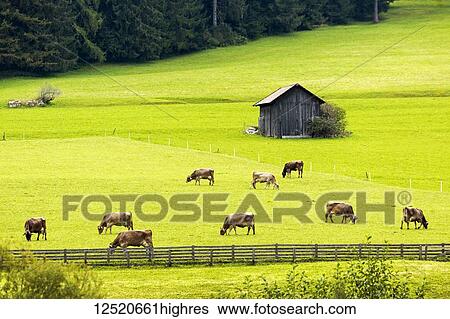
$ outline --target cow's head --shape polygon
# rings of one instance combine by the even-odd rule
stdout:
[[[188,183],[194,179],[189,175],[186,180],[186,183]]]
[[[426,220],[423,216],[422,223],[423,227],[426,229],[428,229],[428,224],[429,224],[427,220],[426,222]]]
[[[286,170],[283,170],[282,173],[282,177],[285,178],[286,176]]]
[[[220,236],[221,234],[222,236],[226,234],[226,229],[225,228],[221,228],[220,232]]]
[[[354,215],[350,218],[352,219],[352,223],[355,224],[358,219],[359,218],[355,215]]]
[[[274,189],[279,190],[279,184],[275,183],[274,184]]]
[[[31,241],[31,237],[32,235],[30,231],[28,230],[26,230],[24,234],[27,240],[27,241]]]
[[[102,233],[104,229],[104,228],[105,227],[101,226],[96,227],[98,228],[98,233],[101,234],[102,234]]]

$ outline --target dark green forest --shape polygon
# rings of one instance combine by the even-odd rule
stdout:
[[[393,0],[0,0],[0,70],[27,73],[42,74],[68,71],[86,63],[117,62],[141,62],[215,47],[240,44],[250,40],[265,36],[312,29],[325,24],[345,24],[354,21],[378,21],[378,12],[386,12]]]

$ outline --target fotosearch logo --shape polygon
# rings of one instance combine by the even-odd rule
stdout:
[[[79,211],[87,220],[100,221],[105,213],[116,211],[124,212],[132,211],[136,217],[145,222],[159,222],[165,220],[171,211],[170,222],[179,223],[196,222],[200,220],[206,223],[220,223],[230,212],[228,203],[231,193],[191,193],[175,194],[167,198],[160,194],[152,193],[150,194],[74,195],[64,195],[62,199],[62,206],[63,220],[69,220],[69,216]],[[367,192],[332,192],[324,193],[314,200],[305,193],[297,192],[279,192],[274,195],[271,213],[255,193],[249,193],[244,196],[237,207],[233,212],[253,212],[259,223],[282,223],[284,217],[293,217],[300,223],[313,223],[311,217],[314,213],[321,219],[325,221],[328,204],[339,202],[348,203],[354,196],[356,204],[351,206],[351,211],[357,218],[349,219],[361,223],[366,223],[368,213],[376,213],[383,214],[385,223],[393,225],[395,221],[395,208],[397,203],[403,206],[409,205],[412,200],[411,194],[405,191],[398,193],[387,191],[384,195],[384,200],[380,202],[369,202]],[[151,206],[156,209],[144,209],[144,205]]]

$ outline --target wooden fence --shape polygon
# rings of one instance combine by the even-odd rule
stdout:
[[[82,263],[94,266],[109,266],[163,265],[167,266],[178,265],[203,264],[209,265],[231,263],[246,263],[250,264],[280,262],[343,261],[376,256],[394,259],[425,260],[438,260],[447,261],[450,254],[450,244],[274,244],[272,245],[243,245],[221,246],[191,246],[143,248],[132,248],[124,250],[120,248],[114,249],[74,249],[52,250],[38,250],[30,251],[35,257],[47,260]],[[20,258],[26,252],[23,250],[13,250],[13,254]]]

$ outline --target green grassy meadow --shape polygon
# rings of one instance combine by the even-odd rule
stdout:
[[[84,219],[79,210],[70,213],[68,222],[62,219],[62,196],[72,194],[163,194],[166,198],[179,193],[229,193],[227,213],[234,212],[243,198],[250,193],[256,194],[270,216],[274,207],[293,207],[294,203],[277,203],[274,199],[278,191],[250,188],[251,171],[271,171],[278,177],[282,191],[306,193],[311,199],[313,207],[320,194],[332,191],[365,191],[372,202],[382,200],[385,190],[399,192],[408,188],[412,178],[412,205],[422,208],[431,225],[428,230],[400,230],[401,205],[397,202],[395,224],[386,224],[381,213],[370,213],[366,224],[347,225],[324,223],[313,210],[307,215],[313,223],[300,223],[288,216],[279,224],[256,223],[257,236],[245,236],[243,230],[236,236],[219,236],[222,217],[216,222],[172,223],[169,219],[181,213],[171,209],[163,221],[135,217],[135,229],[152,228],[155,246],[296,243],[361,243],[371,236],[374,243],[443,243],[450,238],[447,209],[450,205],[450,45],[450,1],[432,1],[401,0],[396,2],[381,24],[359,23],[261,39],[242,46],[221,48],[150,63],[87,66],[77,71],[45,77],[0,78],[0,136],[5,132],[6,141],[0,141],[0,240],[11,248],[38,249],[107,247],[120,229],[115,228],[112,235],[97,235],[97,221]],[[280,140],[242,134],[243,127],[257,123],[258,110],[251,105],[277,88],[296,81],[346,110],[351,137],[331,140],[325,139]],[[223,269],[233,268],[249,274],[267,274],[280,279],[291,266],[281,265],[236,266],[189,268],[100,269],[95,271],[112,287],[124,289],[131,297],[209,297],[224,284]],[[397,262],[397,268],[419,269],[430,279],[433,297],[448,298],[449,268],[448,263],[416,262]],[[3,106],[9,99],[32,98],[45,82],[62,89],[63,94],[50,108],[12,109]],[[27,242],[22,235],[24,220],[34,216],[45,216],[48,222],[48,240]],[[196,167],[214,167],[216,174],[216,186],[185,184],[186,177]],[[291,159],[302,159],[306,163],[304,178],[281,179],[282,164]],[[315,263],[302,265],[308,271],[318,274],[332,270],[334,263]],[[159,208],[149,204],[143,207],[148,213]],[[89,207],[101,215],[103,205]],[[392,48],[377,57],[373,57],[394,43]],[[442,179],[445,192],[438,192]],[[366,180],[366,171],[372,175],[372,181]],[[349,202],[356,204],[354,195]],[[202,205],[202,194],[197,202]]]

